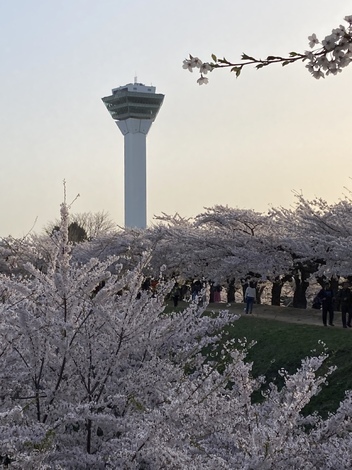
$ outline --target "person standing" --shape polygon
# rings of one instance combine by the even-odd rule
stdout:
[[[246,314],[251,314],[253,309],[253,305],[255,300],[256,294],[255,284],[252,282],[250,282],[249,286],[247,286],[245,293],[246,310]]]
[[[176,282],[172,291],[172,295],[173,303],[174,307],[177,307],[178,305],[180,294],[180,289],[178,283]]]
[[[197,280],[192,283],[191,291],[192,301],[197,301],[199,300],[199,296],[202,288],[202,284],[201,284],[200,280]]]
[[[222,287],[220,285],[216,285],[214,289],[214,302],[216,303],[220,303],[221,301],[221,293]]]
[[[334,326],[333,320],[334,318],[334,293],[331,287],[331,283],[326,283],[322,289],[318,292],[318,297],[321,301],[322,305],[322,319],[324,326],[327,326],[327,316],[329,312],[329,325]]]
[[[338,294],[338,298],[340,305],[342,321],[342,324],[343,328],[351,327],[352,313],[352,293],[349,287],[349,283],[348,282],[344,282],[341,290],[339,290]],[[347,323],[346,321],[347,313],[348,314]]]

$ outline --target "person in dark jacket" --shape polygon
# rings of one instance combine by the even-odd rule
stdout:
[[[322,319],[324,326],[327,326],[327,315],[329,312],[329,324],[330,326],[334,326],[333,322],[334,316],[334,293],[331,287],[330,283],[328,283],[319,291],[318,296],[321,301],[322,305]]]
[[[177,307],[178,305],[180,294],[180,288],[177,282],[176,282],[172,291],[172,295],[173,303],[174,307]]]
[[[341,290],[339,290],[337,298],[339,302],[341,311],[342,321],[343,328],[351,327],[352,313],[352,293],[349,286],[349,282],[344,282]],[[346,318],[348,314],[347,323]]]

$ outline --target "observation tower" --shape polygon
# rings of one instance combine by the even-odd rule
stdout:
[[[156,88],[139,83],[135,79],[135,83],[131,83],[111,90],[113,95],[101,98],[103,102],[122,133],[124,137],[124,185],[125,227],[138,228],[146,228],[147,217],[146,200],[146,137],[159,111],[164,99],[164,95],[160,94],[156,94]]]

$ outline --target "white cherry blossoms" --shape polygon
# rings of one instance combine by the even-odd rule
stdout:
[[[213,70],[213,66],[209,63],[205,62],[204,63],[197,57],[192,57],[190,54],[190,58],[183,61],[183,68],[188,70],[192,73],[194,68],[198,68],[200,73],[200,78],[198,78],[197,83],[200,85],[209,83],[208,82],[208,78],[203,75],[205,75]]]
[[[343,71],[342,70],[352,62],[352,14],[343,19],[348,23],[347,27],[341,25],[337,28],[332,30],[331,34],[327,36],[320,42],[315,34],[308,37],[310,47],[312,48],[319,44],[322,44],[320,48],[313,51],[307,51],[305,54],[309,62],[306,67],[313,77],[319,79],[331,74],[335,75]]]
[[[230,71],[235,73],[238,78],[244,67],[251,65],[258,69],[277,63],[283,66],[299,61],[303,62],[308,61],[306,67],[313,77],[317,79],[324,78],[330,74],[335,75],[339,73],[352,62],[352,14],[343,18],[347,22],[347,26],[340,25],[338,28],[333,29],[331,33],[320,42],[315,33],[308,37],[309,45],[312,50],[301,53],[294,52],[290,52],[287,57],[277,56],[270,55],[263,59],[259,59],[243,53],[240,61],[234,63],[224,58],[219,58],[212,53],[212,62],[204,62],[197,57],[189,55],[189,59],[183,60],[183,68],[191,72],[195,69],[199,70],[200,76],[197,81],[198,85],[207,84],[209,80],[205,75],[216,68],[230,68]],[[320,45],[317,49],[313,49],[316,45]]]

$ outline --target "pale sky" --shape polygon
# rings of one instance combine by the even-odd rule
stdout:
[[[102,103],[101,97],[111,94],[111,89],[132,82],[136,74],[139,82],[156,86],[156,92],[165,94],[164,103],[147,138],[148,222],[163,212],[191,217],[216,204],[265,212],[272,206],[290,207],[294,200],[292,191],[302,191],[307,198],[318,196],[332,203],[343,197],[345,185],[352,189],[351,127],[352,123],[351,102],[352,65],[337,76],[316,81],[299,62],[286,67],[274,66],[259,71],[248,69],[237,79],[226,70],[212,72],[208,86],[196,84],[197,76],[182,69],[182,63],[189,53],[208,61],[212,53],[233,60],[239,59],[242,52],[259,57],[309,49],[307,37],[315,32],[321,40],[343,21],[344,16],[352,14],[352,2],[339,0],[192,0],[0,0],[1,165],[0,180],[1,236],[23,236],[37,220],[34,230],[40,233],[44,225],[58,217],[63,195],[62,181],[66,179],[69,202],[79,193],[81,197],[74,203],[73,212],[107,211],[117,224],[123,225],[123,137]]]

